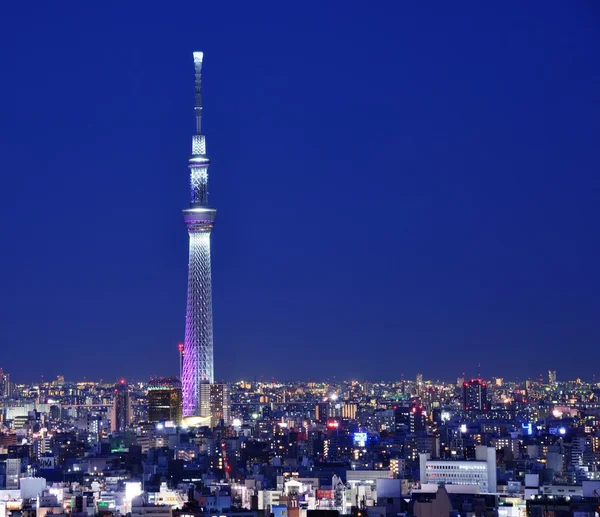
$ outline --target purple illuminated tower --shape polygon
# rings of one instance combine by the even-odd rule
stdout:
[[[214,383],[212,301],[210,237],[217,210],[208,206],[208,172],[209,160],[206,154],[205,136],[201,134],[202,99],[201,94],[201,74],[203,58],[203,52],[194,52],[195,82],[195,109],[196,131],[192,139],[192,153],[189,161],[191,200],[190,207],[182,211],[189,235],[189,261],[187,305],[182,375],[183,416],[210,416],[209,384]]]

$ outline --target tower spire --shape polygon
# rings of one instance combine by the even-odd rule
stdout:
[[[195,108],[196,130],[196,135],[201,135],[202,102],[201,82],[201,78],[203,57],[203,52],[194,52],[193,55],[195,71]]]

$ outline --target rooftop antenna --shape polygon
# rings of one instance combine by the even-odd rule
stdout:
[[[193,54],[195,73],[195,107],[196,133],[197,135],[201,135],[202,102],[201,83],[201,77],[203,57],[203,52],[194,52]]]

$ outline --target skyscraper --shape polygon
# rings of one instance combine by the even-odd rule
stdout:
[[[189,251],[187,305],[182,375],[183,416],[207,416],[205,408],[211,402],[201,400],[202,394],[206,394],[208,390],[201,390],[202,384],[214,383],[212,298],[210,236],[217,210],[208,206],[208,173],[209,159],[206,153],[205,137],[201,132],[202,101],[201,92],[201,76],[203,57],[203,52],[193,52],[195,72],[195,111],[196,131],[192,138],[192,153],[189,161],[191,202],[189,208],[183,210],[184,219],[189,235]]]
[[[427,416],[425,408],[420,404],[413,404],[410,409],[409,418],[409,427],[410,433],[416,434],[417,433],[421,433],[426,431],[426,416]]]
[[[4,373],[0,367],[0,398],[7,397],[11,396],[11,388],[10,375]]]
[[[182,401],[181,384],[179,380],[175,378],[170,378],[166,379],[155,379],[150,382],[148,388],[148,422],[173,421],[177,423],[181,423],[182,409]]]
[[[481,411],[488,410],[487,389],[487,384],[480,379],[471,379],[473,380],[463,382],[463,406],[465,411]]]
[[[548,373],[548,378],[549,384],[552,388],[556,383],[556,378],[557,380],[556,374],[556,370],[549,370]]]
[[[423,377],[422,373],[418,373],[416,379],[416,385],[417,393],[419,396],[422,392],[423,386]]]
[[[228,426],[231,422],[231,407],[229,389],[229,385],[215,383],[210,386],[210,405],[211,427],[216,427],[222,423],[223,425]]]
[[[114,394],[111,423],[111,430],[114,432],[124,432],[130,424],[132,419],[132,412],[129,388],[123,379],[120,383],[116,384],[114,390]]]

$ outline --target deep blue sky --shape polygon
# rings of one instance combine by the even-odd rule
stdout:
[[[211,202],[219,211],[213,238],[213,263],[216,377],[230,379],[264,377],[289,378],[412,378],[420,370],[428,379],[478,373],[522,379],[556,367],[559,378],[600,376],[600,243],[600,4],[590,1],[481,2],[185,2],[9,2],[0,14],[2,185],[0,189],[0,364],[18,380],[56,376],[114,379],[178,373],[176,343],[183,338],[187,271],[187,236],[180,211],[189,203],[187,161],[193,129],[193,50],[204,50],[204,130],[212,163],[210,174]]]

